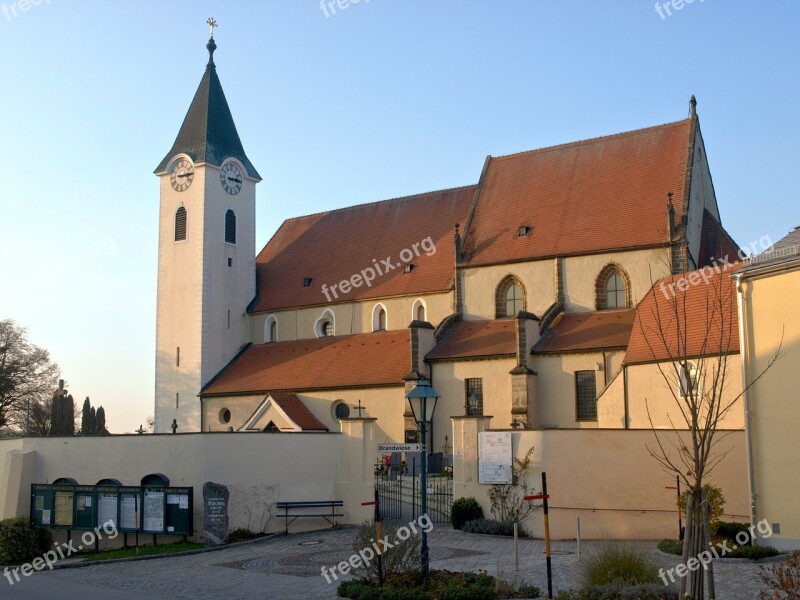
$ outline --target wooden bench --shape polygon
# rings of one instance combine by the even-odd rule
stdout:
[[[335,509],[343,507],[343,501],[339,500],[332,501],[311,501],[277,502],[276,505],[279,510],[283,510],[284,514],[276,516],[285,519],[286,527],[286,533],[288,536],[288,525],[295,520],[299,518],[320,518],[324,519],[330,523],[333,528],[336,524],[336,517],[342,517],[344,513],[337,513]],[[292,514],[288,511],[297,509],[317,509],[318,512],[310,513],[303,512]],[[326,512],[322,515],[322,509],[329,509],[331,512]]]

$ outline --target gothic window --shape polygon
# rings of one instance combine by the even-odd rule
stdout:
[[[684,361],[680,367],[680,378],[681,396],[687,398],[696,397],[696,390],[698,373],[696,363],[689,361]]]
[[[626,308],[631,306],[630,285],[630,281],[626,272],[620,266],[613,264],[608,264],[601,272],[596,283],[596,306],[597,310]]]
[[[265,323],[264,336],[264,342],[266,343],[277,342],[278,340],[277,321],[275,316],[271,314],[267,319]]]
[[[280,429],[277,427],[273,421],[270,421],[263,431],[266,433],[280,433]]]
[[[515,316],[520,312],[525,310],[526,303],[525,298],[525,291],[519,280],[512,276],[509,276],[504,279],[497,288],[496,293],[496,318]]]
[[[373,310],[373,324],[372,331],[385,331],[387,328],[387,313],[386,309],[384,305],[379,303],[380,304],[376,304]]]

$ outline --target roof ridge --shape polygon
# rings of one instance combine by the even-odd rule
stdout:
[[[558,150],[615,139],[628,136],[639,135],[661,129],[665,129],[685,124],[691,121],[691,118],[687,118],[678,121],[642,128],[607,135],[564,143],[505,155],[495,156],[491,158],[498,160],[548,152]]]
[[[474,188],[477,184],[466,185],[419,193],[406,196],[402,196],[369,202],[307,214],[288,218],[283,221],[283,224],[290,222],[306,219],[332,213],[336,213],[359,209],[368,206],[391,202],[412,201],[421,200],[428,196],[449,192],[459,191]]]

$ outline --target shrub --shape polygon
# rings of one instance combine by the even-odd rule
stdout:
[[[474,497],[458,498],[453,502],[451,510],[451,522],[454,529],[461,530],[466,522],[482,518],[483,516],[483,510]]]
[[[610,584],[623,584],[630,585],[660,582],[657,569],[647,552],[644,552],[629,544],[614,542],[606,542],[594,551],[589,553],[588,557],[583,566],[583,577],[585,586],[594,586]]]
[[[246,528],[239,528],[233,530],[229,532],[228,539],[229,544],[255,539],[263,535],[258,533],[253,532]]]
[[[682,542],[678,540],[664,539],[659,542],[657,546],[660,551],[669,554],[680,556],[682,556],[682,550],[683,546]]]
[[[44,551],[51,549],[52,537],[49,531],[31,528],[28,517],[17,517],[0,521],[0,564],[28,562]]]
[[[371,522],[366,522],[362,524],[353,541],[352,548],[355,553],[369,550],[373,555],[372,560],[353,570],[354,576],[370,582],[378,580],[378,570],[377,559],[374,555],[373,541],[382,538],[397,540],[398,526],[391,521],[383,521],[381,535],[377,536],[375,524]],[[413,534],[402,541],[393,542],[393,548],[386,548],[382,550],[382,563],[384,574],[390,574],[413,573],[420,570],[420,536]]]
[[[744,545],[738,547],[727,555],[725,557],[734,558],[745,558],[757,561],[764,558],[777,556],[781,554],[778,550],[770,546],[758,546]]]
[[[590,586],[577,591],[573,590],[558,593],[555,597],[556,600],[675,600],[679,598],[678,592],[659,584],[641,584],[632,586],[616,585]]]
[[[763,583],[769,586],[770,591],[764,593],[763,597],[777,600],[782,599],[797,600],[800,596],[800,551],[793,551],[786,561],[774,564],[767,568],[762,569],[759,577]]]
[[[491,512],[498,521],[503,522],[507,521],[521,523],[532,512],[539,507],[523,499],[529,493],[528,478],[528,472],[532,461],[533,447],[531,447],[522,459],[516,457],[511,467],[511,482],[507,484],[495,484],[490,487],[488,493],[491,504]]]
[[[750,525],[745,523],[720,521],[717,526],[716,535],[722,538],[735,541],[738,534],[743,532],[747,534],[748,541],[746,545],[750,545]]]
[[[463,531],[469,533],[473,533],[493,535],[498,535],[513,536],[513,522],[508,521],[502,522],[491,519],[480,518],[475,520],[470,521],[464,524]],[[518,535],[523,535],[521,528],[518,525]]]
[[[495,600],[499,597],[508,598],[538,598],[541,592],[533,586],[525,586],[517,588],[485,573],[453,572],[442,570],[432,570],[427,582],[423,583],[420,573],[406,574],[393,574],[386,577],[382,588],[377,586],[376,582],[365,580],[348,581],[340,584],[337,591],[338,596],[355,600]]]
[[[709,506],[708,508],[709,524],[712,536],[717,533],[717,528],[720,522],[720,518],[724,512],[725,499],[723,494],[721,488],[708,484],[703,485],[703,489],[707,494]],[[679,509],[684,516],[686,512],[686,494],[682,494],[677,500]]]

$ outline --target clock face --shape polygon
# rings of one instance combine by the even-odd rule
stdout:
[[[193,180],[194,173],[192,162],[186,159],[182,159],[173,166],[170,176],[170,181],[172,186],[176,191],[181,192],[189,188]]]
[[[234,163],[227,163],[221,167],[220,178],[222,186],[227,193],[231,195],[235,195],[239,193],[242,187],[242,173]]]

